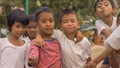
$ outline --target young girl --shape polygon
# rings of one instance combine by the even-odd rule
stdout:
[[[30,47],[29,60],[29,65],[31,65],[38,68],[61,68],[61,58],[60,51],[59,42],[55,39],[50,36],[52,35],[55,23],[54,20],[54,14],[52,10],[53,9],[51,9],[47,7],[42,7],[38,9],[35,14],[36,20],[37,24],[38,22],[39,27],[39,31],[44,40],[45,45],[44,48],[40,47],[38,47],[35,45],[34,40],[32,42]]]
[[[7,16],[7,23],[8,29],[10,32],[9,36],[5,38],[0,39],[0,68],[24,68],[24,66],[26,62],[26,60],[25,62],[27,54],[28,48],[27,43],[19,38],[25,33],[26,29],[26,27],[29,21],[27,16],[25,12],[19,9],[15,9],[15,10],[10,11],[8,15]]]

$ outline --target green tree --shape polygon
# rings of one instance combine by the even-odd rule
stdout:
[[[77,13],[79,18],[81,21],[89,17],[91,18],[94,17],[94,11],[93,13],[94,9],[94,4],[95,0],[29,0],[29,14],[34,14],[35,11],[38,7],[43,6],[48,6],[54,10],[55,14],[56,22],[59,22],[59,15],[63,9],[68,8],[74,9]],[[6,0],[1,0],[0,5],[1,6],[3,7],[3,11],[2,16],[6,16],[6,15],[11,9],[11,7],[16,6],[20,7],[21,6],[25,7],[25,0],[8,0],[10,1]]]

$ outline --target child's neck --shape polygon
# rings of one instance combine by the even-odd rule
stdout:
[[[16,37],[10,34],[8,37],[9,39],[14,40],[19,40],[19,37]]]
[[[113,20],[113,16],[107,16],[109,17],[104,17],[102,20],[104,23],[110,26],[112,25]]]
[[[48,40],[52,39],[51,35],[42,35],[42,36],[44,40]]]
[[[13,36],[14,35],[9,35],[8,38],[9,42],[16,46],[22,46],[24,43],[25,42],[19,39],[21,38],[17,37]]]
[[[75,36],[76,38],[76,33],[66,34],[68,33],[65,34],[67,38],[74,41]]]

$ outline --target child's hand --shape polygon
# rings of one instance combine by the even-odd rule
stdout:
[[[28,58],[28,64],[31,66],[36,66],[38,63],[38,58],[37,58],[34,56],[30,58]]]
[[[44,47],[45,46],[43,38],[42,39],[41,35],[37,35],[34,41],[35,41],[35,45],[36,45],[40,47]]]
[[[120,54],[120,49],[115,51],[117,52],[115,53]]]
[[[84,67],[85,68],[96,68],[96,64],[92,62],[87,63]]]
[[[76,43],[81,41],[83,37],[82,33],[79,31],[78,30],[76,37],[76,42],[75,40]]]

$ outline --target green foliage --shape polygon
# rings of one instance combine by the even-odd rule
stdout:
[[[6,16],[0,16],[0,27],[6,27]]]
[[[70,8],[76,11],[78,15],[80,21],[83,23],[82,21],[86,19],[87,17],[92,18],[94,18],[94,11],[93,13],[94,9],[94,4],[95,0],[28,0],[29,2],[29,14],[34,14],[35,11],[38,7],[43,6],[48,6],[54,10],[55,14],[56,22],[59,23],[59,15],[63,9]],[[3,0],[0,2],[0,6],[4,7],[3,8],[3,12],[2,15],[5,16],[6,16],[6,15],[11,9],[11,7],[15,6],[22,7],[20,6],[25,7],[25,4],[26,0]]]

